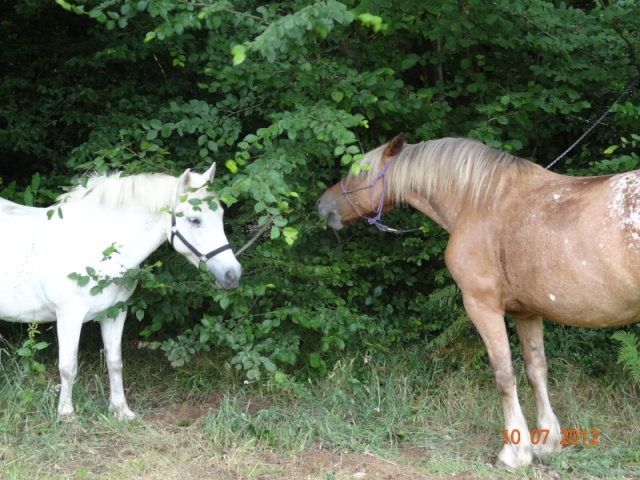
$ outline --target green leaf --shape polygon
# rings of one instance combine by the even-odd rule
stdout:
[[[282,231],[284,235],[286,243],[290,245],[292,245],[297,238],[299,233],[298,230],[292,227],[285,227]]]
[[[30,186],[27,186],[24,192],[24,204],[28,206],[33,206],[34,199],[31,188]]]
[[[37,350],[42,350],[46,348],[51,344],[47,343],[49,342],[43,341],[35,344],[34,347]]]
[[[34,192],[38,191],[40,185],[41,179],[40,175],[37,171],[32,177],[31,186],[31,190]]]
[[[166,124],[164,125],[163,125],[161,130],[161,134],[163,138],[167,138],[170,137],[171,133],[172,133],[173,129],[171,124]]]
[[[72,280],[74,280],[77,282],[78,286],[82,287],[86,286],[89,282],[91,277],[87,276],[83,276],[77,273],[72,273],[67,276]]]
[[[16,351],[19,356],[24,357],[31,357],[32,355],[32,350],[28,348],[24,347],[20,348]]]
[[[309,356],[309,363],[312,368],[320,368],[321,364],[321,359],[318,353],[311,353]]]
[[[106,248],[102,253],[103,257],[108,257],[114,253],[117,253],[118,251],[114,244],[112,244],[112,245]]]
[[[225,165],[228,170],[235,174],[238,170],[237,164],[234,160],[228,159],[230,160],[226,160]]]
[[[72,10],[72,6],[67,2],[64,0],[56,0],[56,3],[66,10],[70,11]]]
[[[281,228],[286,226],[288,222],[285,218],[279,215],[274,218],[274,225]]]
[[[242,45],[237,45],[232,48],[231,53],[233,56],[233,65],[235,66],[239,65],[245,61],[246,57],[246,47]]]

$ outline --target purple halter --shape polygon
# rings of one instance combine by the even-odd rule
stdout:
[[[374,225],[380,230],[384,232],[389,232],[399,234],[414,231],[418,229],[406,230],[397,230],[380,223],[386,190],[387,185],[386,176],[387,170],[392,163],[393,157],[391,157],[380,171],[375,179],[368,185],[347,191],[344,186],[344,179],[341,180],[340,184],[342,193],[349,204],[352,207],[359,217],[366,219],[370,225]],[[374,216],[370,217],[364,216],[351,201],[348,194],[367,189],[370,189],[370,202]],[[379,198],[378,205],[374,207],[373,196],[373,189],[380,179],[382,179],[382,189]]]

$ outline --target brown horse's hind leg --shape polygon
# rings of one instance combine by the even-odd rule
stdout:
[[[560,442],[561,438],[560,427],[549,401],[547,387],[547,368],[543,340],[543,322],[540,316],[513,316],[520,340],[525,363],[525,372],[529,383],[533,390],[537,413],[537,426],[539,435],[532,435],[532,439],[538,444],[534,446],[534,453],[539,456],[561,450]]]
[[[505,429],[501,437],[506,440],[505,444],[497,459],[508,468],[512,469],[529,465],[533,457],[533,450],[529,430],[518,399],[515,377],[511,359],[511,354],[505,322],[501,312],[493,310],[470,296],[464,295],[464,302],[467,313],[474,324],[485,343],[504,413]]]

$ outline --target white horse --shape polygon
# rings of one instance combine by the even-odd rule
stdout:
[[[33,208],[0,199],[0,231],[2,235],[0,254],[0,318],[11,322],[38,323],[57,321],[61,388],[57,412],[61,418],[73,416],[72,387],[77,371],[77,354],[82,324],[131,297],[135,287],[127,288],[123,282],[110,283],[101,293],[89,293],[97,278],[119,278],[128,270],[136,268],[166,240],[197,267],[202,261],[224,289],[237,287],[241,273],[240,265],[232,252],[223,229],[223,211],[215,196],[205,188],[215,175],[215,163],[203,174],[186,171],[178,178],[161,174],[144,174],[122,177],[119,173],[90,178],[85,187],[79,186],[60,196],[56,205],[49,208]],[[102,318],[100,322],[110,386],[110,408],[119,419],[131,419],[136,416],[128,407],[123,387],[122,372],[121,340],[126,311],[121,309],[116,318]],[[92,277],[88,284],[69,278],[71,273]],[[94,275],[87,275],[87,266]]]

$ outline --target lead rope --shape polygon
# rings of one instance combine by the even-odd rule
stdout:
[[[634,88],[640,78],[640,74],[632,80],[625,89],[622,93],[611,105],[583,135],[578,138],[573,144],[562,153],[552,162],[545,168],[549,169],[568,154],[571,150],[583,140],[590,132],[594,130],[607,115],[611,112],[613,107],[620,102],[620,100],[630,92],[632,88]]]

